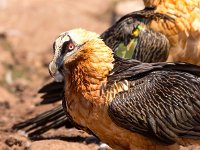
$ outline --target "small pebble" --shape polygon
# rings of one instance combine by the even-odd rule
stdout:
[[[17,145],[22,146],[22,142],[12,137],[9,138],[5,140],[5,144],[6,144],[10,147],[14,146],[12,145]]]

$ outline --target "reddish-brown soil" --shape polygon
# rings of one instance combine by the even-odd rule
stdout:
[[[16,123],[36,115],[48,109],[53,106],[36,106],[34,105],[41,101],[40,96],[37,92],[40,87],[52,79],[49,76],[47,68],[48,64],[51,60],[52,56],[52,44],[55,38],[62,32],[70,29],[79,27],[100,33],[104,31],[109,25],[111,21],[111,15],[115,1],[113,0],[76,0],[72,1],[68,0],[58,0],[54,1],[42,0],[0,0],[0,150],[19,150],[23,149],[40,150],[44,150],[48,149],[55,150],[95,150],[99,148],[99,142],[91,136],[82,131],[74,129],[69,129],[61,128],[57,130],[52,130],[46,133],[45,136],[51,136],[53,139],[49,139],[37,141],[32,141],[27,138],[23,132],[16,132],[11,130],[12,125]],[[132,8],[130,5],[120,6],[117,7],[118,14],[123,14],[127,11],[138,7],[137,3],[134,3]],[[123,13],[123,7],[127,10]],[[190,148],[192,149],[198,148],[194,146]]]

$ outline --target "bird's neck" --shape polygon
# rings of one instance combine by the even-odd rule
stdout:
[[[67,74],[65,79],[66,83],[66,92],[68,91],[67,90],[75,93],[80,94],[80,96],[86,99],[92,100],[91,97],[93,97],[93,99],[99,99],[101,91],[102,85],[106,85],[107,77],[109,73],[113,68],[113,63],[114,59],[113,57],[112,50],[104,44],[104,42],[99,39],[98,41],[91,41],[86,43],[80,52],[80,56],[78,60],[66,66],[69,70],[69,74],[68,75]]]
[[[158,5],[163,1],[161,0],[143,0],[145,7],[154,7]]]

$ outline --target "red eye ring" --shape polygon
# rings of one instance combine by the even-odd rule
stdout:
[[[69,43],[68,46],[68,50],[72,51],[75,47],[76,46],[72,43]]]

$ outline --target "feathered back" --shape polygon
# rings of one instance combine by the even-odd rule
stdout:
[[[162,33],[167,36],[170,42],[171,47],[169,57],[167,61],[171,62],[172,61],[181,61],[188,62],[194,64],[200,65],[200,10],[200,1],[198,0],[143,0],[146,7],[147,6],[152,6],[152,5],[156,7],[155,12],[166,14],[175,19],[175,23],[171,22],[163,22],[162,20],[158,22],[155,22],[155,21],[151,23],[151,28],[156,31]]]

